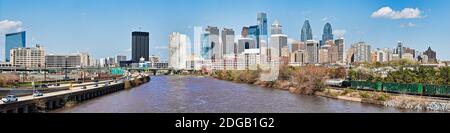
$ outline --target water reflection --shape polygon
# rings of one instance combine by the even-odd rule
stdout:
[[[197,113],[204,112],[225,113],[229,112],[246,113],[250,113],[255,112],[259,113],[274,112],[272,113],[283,112],[291,113],[300,112],[306,112],[310,113],[317,112],[407,112],[411,110],[403,110],[375,105],[313,96],[299,95],[292,94],[287,91],[259,87],[245,84],[241,84],[204,77],[180,76],[157,76],[152,78],[151,82],[129,90],[122,91],[87,101],[73,108],[57,110],[54,112],[117,112],[121,113],[130,112],[175,113]]]

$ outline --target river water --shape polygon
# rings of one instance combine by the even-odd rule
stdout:
[[[129,90],[121,91],[97,98],[84,102],[74,107],[56,110],[53,112],[72,113],[173,113],[273,113],[281,112],[286,113],[313,113],[342,112],[368,112],[372,113],[385,112],[412,112],[414,111],[382,106],[349,101],[333,99],[315,96],[299,95],[293,94],[286,91],[230,82],[218,80],[206,77],[180,76],[154,76],[150,82]]]

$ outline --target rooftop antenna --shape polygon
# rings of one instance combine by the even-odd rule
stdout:
[[[142,29],[141,25],[139,28],[139,31],[143,31],[140,29]]]

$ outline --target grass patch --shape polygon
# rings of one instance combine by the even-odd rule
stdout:
[[[363,98],[369,98],[369,93],[364,91],[360,91],[362,92],[359,92],[360,97]]]

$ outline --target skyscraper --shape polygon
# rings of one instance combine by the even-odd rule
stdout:
[[[304,22],[301,32],[301,42],[305,42],[309,40],[312,40],[313,39],[312,30],[308,19]]]
[[[315,64],[319,63],[319,45],[317,41],[313,40],[308,40],[306,43],[306,50],[308,58],[307,57],[307,62],[311,64]]]
[[[26,32],[24,31],[20,32],[13,33],[7,34],[6,33],[5,44],[5,62],[10,62],[10,50],[14,48],[22,48],[26,47]]]
[[[136,62],[135,63],[139,62],[140,58],[144,58],[146,62],[147,61],[149,60],[149,32],[145,32],[135,31],[136,32],[132,32],[132,62]]]
[[[235,35],[233,34],[235,34],[233,29],[224,28],[222,31],[222,45],[223,55],[227,55],[234,54],[234,41]]]
[[[333,35],[332,28],[330,23],[326,23],[323,30],[322,41],[321,45],[322,47],[325,43],[326,42],[330,40],[333,40]]]
[[[119,62],[126,61],[126,56],[124,55],[117,55],[116,57],[116,61],[119,65],[121,63]]]
[[[282,27],[279,23],[278,20],[276,20],[272,23],[271,28],[271,32],[272,36],[274,34],[282,34]]]
[[[341,37],[341,38],[336,39],[335,42],[336,47],[337,45],[338,52],[338,56],[337,61],[341,63],[345,62],[344,61],[344,38]]]
[[[354,55],[352,55],[353,57],[354,62],[371,62],[371,50],[370,45],[369,45],[364,42],[359,42],[354,44],[353,43],[352,47],[354,50]]]
[[[267,14],[262,12],[258,13],[257,14],[257,23],[259,31],[259,36],[260,34],[259,41],[264,40],[264,41],[266,44],[267,45],[268,43],[268,25]],[[258,42],[258,48],[260,48],[261,42]],[[262,46],[264,47],[268,47],[268,46]]]
[[[247,38],[248,37],[248,33],[249,27],[243,27],[241,33],[241,37],[243,38]]]
[[[271,48],[272,46],[273,50],[275,50],[274,52],[278,53],[278,57],[284,56],[288,56],[289,54],[287,42],[287,35],[279,34],[273,34],[275,35],[271,35]]]
[[[209,41],[211,53],[211,58],[214,62],[217,59],[222,59],[222,48],[219,39],[220,29],[219,31],[218,27],[209,26],[204,30],[207,32],[209,32]]]
[[[254,39],[256,42],[256,48],[260,48],[260,33],[261,33],[258,25],[253,25],[255,26],[250,26],[248,29],[248,37]]]
[[[401,59],[404,52],[403,49],[403,45],[401,41],[398,41],[398,44],[396,49],[395,54],[398,54],[400,59]]]
[[[187,68],[186,63],[188,57],[187,52],[187,46],[188,40],[186,35],[175,32],[169,36],[169,66],[170,68],[179,69],[185,69]]]
[[[267,35],[268,30],[267,19],[267,15],[268,14],[264,13],[261,12],[257,14],[257,23],[260,30],[260,35],[265,36],[266,36],[267,39],[267,37],[268,33]]]
[[[211,46],[209,37],[210,33],[209,32],[205,32],[201,34],[201,57],[204,59],[211,59]]]
[[[237,46],[236,50],[237,48],[237,53],[235,54],[240,54],[244,52],[247,49],[256,49],[256,43],[254,39],[250,38],[240,38],[239,37]]]

